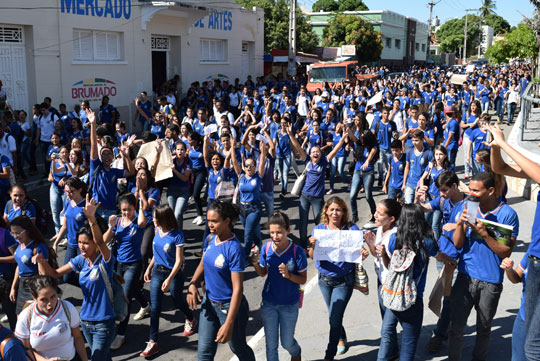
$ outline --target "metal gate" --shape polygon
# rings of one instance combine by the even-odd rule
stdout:
[[[7,93],[7,101],[13,109],[23,109],[29,112],[28,103],[28,94],[26,70],[26,61],[23,31],[24,28],[10,25],[4,25],[0,24],[0,79],[3,84],[2,89]]]

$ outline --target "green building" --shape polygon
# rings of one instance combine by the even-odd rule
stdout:
[[[381,65],[403,65],[420,64],[425,63],[428,50],[428,24],[420,22],[413,18],[409,17],[387,10],[375,10],[371,11],[347,11],[342,13],[358,16],[372,24],[376,31],[380,31],[382,35],[383,47],[380,61]],[[322,47],[322,39],[323,29],[327,26],[333,15],[333,12],[308,12],[307,15],[315,33],[318,35],[320,44]]]

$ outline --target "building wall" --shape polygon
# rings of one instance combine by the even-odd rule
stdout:
[[[26,103],[13,105],[29,110],[32,104],[41,102],[45,96],[50,96],[56,108],[60,102],[66,103],[70,109],[82,99],[91,98],[93,107],[99,106],[98,100],[105,93],[111,96],[111,103],[120,108],[123,120],[133,119],[134,110],[133,99],[142,90],[152,93],[152,36],[169,38],[169,48],[166,52],[166,78],[170,79],[176,74],[180,75],[182,88],[186,90],[193,81],[203,81],[213,74],[224,74],[232,80],[237,77],[244,81],[248,74],[254,77],[263,75],[264,23],[264,13],[262,9],[244,10],[232,0],[224,0],[216,13],[184,6],[156,7],[131,0],[106,1],[100,0],[82,2],[75,0],[41,0],[38,6],[35,0],[3,0],[2,5],[5,10],[0,11],[0,26],[22,26],[24,31],[24,54],[26,58]],[[120,34],[120,60],[110,61],[74,61],[74,29],[90,30],[97,33],[107,31]],[[201,61],[201,39],[227,40],[225,61],[209,63]],[[0,68],[0,80],[9,78],[8,67]],[[115,8],[107,8],[106,3],[124,6]],[[242,42],[246,43],[244,57],[242,51]],[[0,55],[4,44],[0,38]],[[4,52],[6,59],[11,55]],[[26,7],[34,10],[22,10]]]

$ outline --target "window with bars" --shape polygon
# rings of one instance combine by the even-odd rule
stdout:
[[[200,62],[204,63],[227,62],[227,40],[215,39],[200,39]]]
[[[83,30],[73,29],[73,44],[74,60],[91,61],[117,61],[121,60],[122,54],[121,50],[122,36],[124,34],[117,32],[106,32],[87,30]]]
[[[393,39],[389,38],[384,39],[386,40],[386,46],[387,48],[391,48],[392,46],[392,40]]]
[[[170,49],[170,40],[168,37],[152,36],[151,39],[151,49],[154,50],[169,51]]]
[[[23,32],[21,27],[14,27],[0,26],[0,43],[23,43]]]
[[[400,49],[401,45],[401,40],[399,39],[395,39],[395,48]]]

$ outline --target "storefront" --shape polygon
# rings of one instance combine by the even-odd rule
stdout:
[[[120,0],[3,0],[0,15],[0,78],[8,95],[8,102],[15,108],[30,110],[32,104],[41,102],[45,96],[51,96],[55,108],[60,103],[66,103],[70,109],[83,99],[90,99],[92,106],[98,106],[102,96],[107,95],[118,108],[124,120],[133,118],[133,99],[142,90],[151,94],[153,89],[178,73],[184,91],[194,81],[203,81],[218,73],[245,81],[248,75],[255,77],[263,74],[264,13],[262,9],[243,9],[232,0],[220,1],[217,8],[204,6],[204,2],[186,1],[171,1],[167,2]]]

